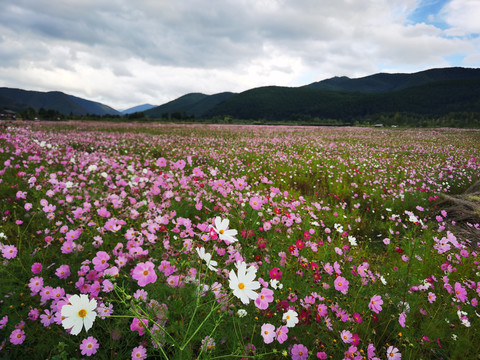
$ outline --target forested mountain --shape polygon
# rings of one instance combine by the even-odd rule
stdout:
[[[399,73],[394,74],[384,73],[380,73],[360,78],[352,79],[345,77],[336,77],[306,85],[306,87],[324,90],[353,92],[372,93],[389,92],[403,89],[414,86],[435,82],[449,80],[480,79],[480,69],[464,68],[456,67],[448,68],[431,69],[411,74]]]
[[[479,113],[480,89],[480,69],[456,68],[432,69],[411,74],[388,74],[382,73],[356,79],[337,77],[299,87],[286,87],[270,86],[251,89],[238,94],[230,93],[215,94],[210,96],[196,93],[188,94],[144,113],[151,118],[166,118],[187,119],[196,118],[213,119],[230,118],[247,120],[288,121],[302,119],[307,122],[313,119],[334,119],[344,123],[374,119],[399,113],[419,117],[433,118],[454,112]]]
[[[153,118],[165,118],[181,116],[182,117],[189,116],[198,117],[202,117],[205,113],[213,108],[218,104],[230,98],[236,94],[228,92],[211,95],[207,95],[200,93],[192,93],[188,94],[162,105],[144,112],[146,116]]]
[[[480,112],[480,78],[471,80],[452,80],[435,82],[386,93],[369,93],[329,91],[306,87],[298,88],[272,87],[258,88],[244,92],[218,105],[205,114],[207,118],[211,117],[228,115],[238,119],[290,120],[307,117],[325,119],[336,119],[350,121],[380,114],[403,113],[434,117],[442,116],[451,112]]]
[[[32,108],[36,111],[43,109],[53,110],[66,115],[88,115],[119,115],[119,112],[112,108],[100,103],[87,100],[57,91],[47,92],[29,91],[20,89],[8,88],[0,88],[0,109],[4,108],[19,112],[24,111],[29,108]]]

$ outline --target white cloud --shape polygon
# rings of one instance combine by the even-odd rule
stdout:
[[[440,14],[452,28],[443,30],[431,25],[409,23],[408,18],[420,4],[421,0],[336,0],[155,0],[73,0],[61,2],[44,0],[16,0],[15,3],[0,2],[1,21],[0,26],[0,86],[17,87],[36,90],[58,90],[104,103],[120,109],[144,103],[160,104],[189,92],[214,93],[224,91],[237,92],[264,85],[298,86],[333,76],[359,77],[382,71],[418,71],[430,67],[455,65],[446,60],[449,56],[463,54],[465,66],[480,66],[478,40],[467,36],[478,32],[479,5],[478,1],[452,0]]]
[[[441,15],[449,26],[452,27],[445,31],[447,34],[452,36],[479,35],[480,33],[480,2],[477,0],[452,0],[445,5],[445,6],[442,10]]]

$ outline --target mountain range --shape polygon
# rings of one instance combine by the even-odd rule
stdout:
[[[37,111],[41,108],[54,110],[66,115],[87,116],[85,115],[115,116],[139,113],[148,118],[187,119],[217,119],[227,117],[248,120],[287,121],[301,118],[338,119],[342,121],[394,113],[413,114],[417,116],[437,117],[454,112],[463,112],[480,113],[480,69],[471,68],[451,67],[426,70],[410,74],[398,74],[380,73],[359,78],[335,77],[298,87],[267,86],[252,89],[239,93],[226,92],[210,95],[199,93],[190,93],[159,106],[144,104],[120,112],[106,105],[59,92],[42,92],[5,88],[0,88],[0,108],[18,111],[31,107]]]
[[[273,121],[311,118],[348,120],[398,112],[433,117],[441,116],[453,112],[480,112],[480,69],[454,67],[448,68],[431,69],[411,74],[396,74],[380,73],[360,78],[335,77],[300,87],[288,87],[270,86],[255,88],[239,93],[224,93],[208,95],[197,93],[188,94],[158,107],[145,111],[145,115],[151,118],[167,117],[180,118],[194,117],[207,119],[229,117],[240,119]]]

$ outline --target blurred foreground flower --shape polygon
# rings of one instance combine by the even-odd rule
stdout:
[[[62,320],[62,324],[65,329],[71,329],[71,335],[78,335],[84,326],[87,332],[92,326],[97,314],[94,310],[97,308],[97,302],[95,299],[89,300],[88,296],[84,294],[79,295],[74,295],[69,298],[69,303],[63,306],[61,310],[61,314],[64,319]]]

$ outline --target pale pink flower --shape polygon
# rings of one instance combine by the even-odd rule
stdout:
[[[274,300],[273,295],[274,291],[265,287],[264,287],[258,295],[258,296],[255,300],[255,304],[258,309],[264,310],[268,308],[269,304],[270,303]]]
[[[268,323],[264,324],[263,324],[261,328],[261,334],[264,340],[265,344],[268,344],[273,342],[273,341],[276,337],[275,327],[272,325]]]
[[[336,290],[341,292],[343,294],[347,294],[348,291],[349,283],[344,277],[340,276],[339,276],[335,279],[334,283],[335,287]]]
[[[371,299],[369,304],[368,306],[373,312],[378,313],[381,311],[382,311],[382,307],[383,301],[379,295],[374,295]]]
[[[154,283],[157,279],[157,276],[155,272],[154,265],[152,262],[148,261],[143,263],[138,263],[136,266],[133,270],[132,278],[136,280],[137,280],[139,286],[143,287],[150,283]]]

